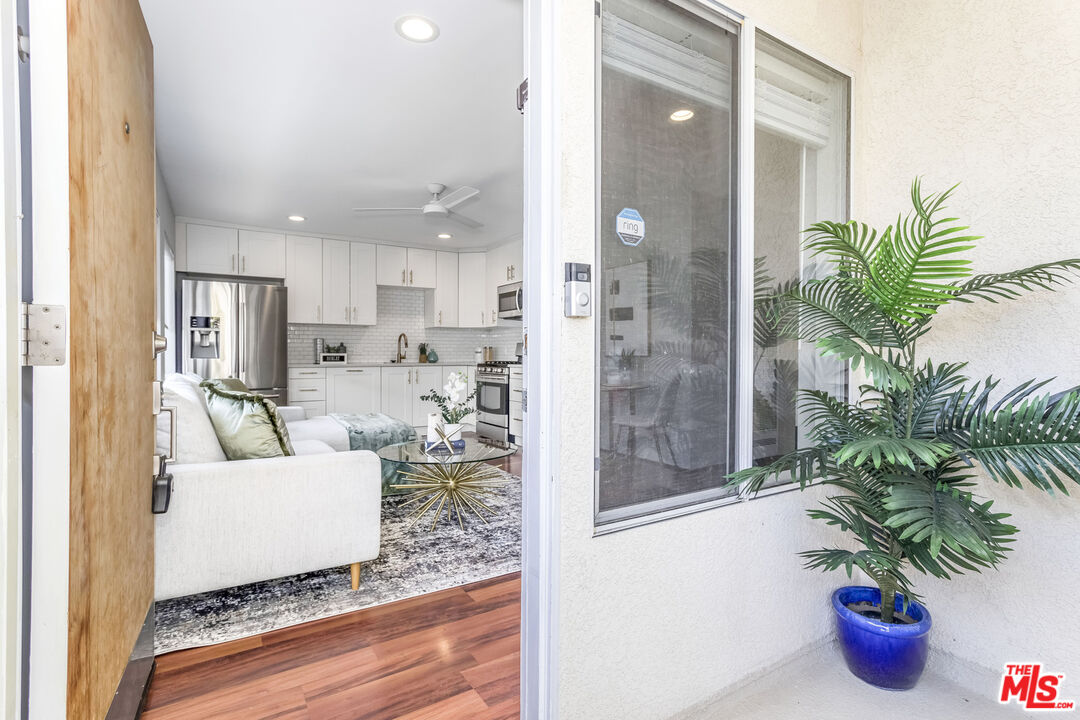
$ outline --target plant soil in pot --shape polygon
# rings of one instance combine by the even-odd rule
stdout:
[[[832,595],[832,606],[836,617],[837,635],[847,665],[851,672],[866,682],[881,688],[900,690],[909,689],[915,686],[924,669],[928,655],[930,630],[932,622],[929,612],[919,603],[910,601],[905,612],[902,595],[896,594],[893,621],[887,624],[880,619],[880,613],[864,610],[868,606],[880,608],[880,589],[861,585],[838,588]]]

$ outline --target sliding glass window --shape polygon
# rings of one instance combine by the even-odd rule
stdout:
[[[769,320],[772,298],[794,280],[819,278],[829,271],[802,249],[803,230],[818,220],[842,221],[848,219],[848,129],[850,80],[846,76],[759,32],[755,60],[754,254],[755,270],[753,340],[753,464],[766,465],[808,443],[797,409],[797,389],[819,389],[844,398],[846,375],[843,363],[821,357],[814,345],[799,341],[795,334],[780,334]]]
[[[733,403],[735,182],[737,29],[733,24],[654,0],[609,0],[603,4],[600,137],[598,377],[599,455],[597,498],[597,523],[623,520],[727,495],[725,476],[734,469]]]
[[[849,79],[763,34],[756,37],[753,87],[739,88],[740,25],[692,0],[606,0],[602,3],[599,89],[597,261],[597,439],[596,525],[599,529],[615,529],[738,499],[725,477],[745,464],[765,462],[796,447],[801,439],[794,390],[801,385],[843,393],[845,372],[793,338],[778,336],[765,319],[770,296],[787,281],[823,272],[801,250],[801,230],[818,219],[847,219]],[[740,120],[750,126],[749,103],[753,104],[754,157],[740,158]],[[752,161],[752,174],[739,166]]]

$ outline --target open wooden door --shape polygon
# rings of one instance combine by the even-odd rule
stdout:
[[[154,448],[152,408],[155,256],[155,174],[152,46],[137,0],[67,0],[70,158],[70,323],[71,407],[70,547],[67,717],[72,720],[132,717],[139,711],[116,692],[122,684],[146,685],[152,670],[152,655],[128,666],[146,620],[152,632],[154,526],[151,505]]]

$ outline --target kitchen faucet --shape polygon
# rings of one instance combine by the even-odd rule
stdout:
[[[398,338],[398,344],[397,351],[398,353],[397,360],[399,363],[404,361],[406,358],[406,353],[402,352],[402,341],[404,341],[404,347],[408,349],[408,341],[406,333],[401,333]]]

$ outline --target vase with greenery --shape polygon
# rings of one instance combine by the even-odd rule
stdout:
[[[421,400],[434,403],[439,407],[443,422],[448,425],[460,425],[461,421],[474,411],[471,402],[475,396],[475,390],[468,393],[468,382],[465,373],[457,372],[450,372],[442,394],[431,388],[428,394],[421,396]]]
[[[911,570],[941,578],[995,567],[1006,557],[1017,530],[991,501],[975,496],[978,469],[995,482],[1065,493],[1072,482],[1080,483],[1080,388],[1052,394],[1043,390],[1050,380],[1030,380],[1007,390],[994,378],[973,382],[965,375],[964,362],[934,361],[919,354],[918,342],[929,333],[938,310],[949,302],[1012,301],[1033,290],[1052,290],[1080,275],[1080,259],[1063,259],[1004,273],[973,275],[966,255],[979,240],[955,219],[943,216],[944,204],[954,189],[923,196],[917,179],[910,190],[914,210],[880,233],[861,223],[818,222],[807,230],[806,250],[831,262],[831,275],[780,287],[768,301],[770,322],[776,330],[816,344],[821,354],[849,361],[853,369],[861,368],[867,380],[850,399],[808,388],[799,391],[799,410],[812,442],[767,464],[735,473],[730,481],[754,493],[772,480],[791,479],[804,488],[813,483],[831,490],[809,516],[844,531],[857,549],[841,546],[801,552],[807,568],[863,570],[880,589],[880,622],[893,624],[898,592],[903,606],[918,597],[913,588]]]

